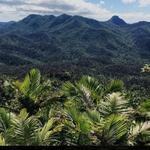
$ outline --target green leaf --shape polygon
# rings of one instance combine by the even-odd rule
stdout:
[[[114,144],[119,140],[125,135],[128,133],[128,129],[127,118],[125,116],[119,115],[112,115],[108,117],[107,117],[104,122],[101,136],[100,136],[102,141],[102,145],[103,144],[113,145]]]

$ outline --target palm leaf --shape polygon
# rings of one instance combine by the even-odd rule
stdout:
[[[101,113],[102,116],[107,116],[113,114],[119,113],[123,113],[125,114],[130,112],[128,106],[128,102],[125,98],[121,93],[118,92],[116,93],[109,94],[108,97],[107,95],[105,101],[102,101],[99,106],[98,108],[100,113]]]
[[[52,139],[54,135],[54,134],[58,133],[57,134],[61,131],[62,127],[62,126],[61,124],[57,126],[53,127],[55,126],[53,125],[55,121],[52,117],[49,121],[48,119],[48,122],[40,129],[39,129],[37,137],[38,137],[38,145],[51,145],[49,144],[53,141]]]
[[[0,146],[6,146],[5,140],[3,136],[1,134],[0,136]]]
[[[123,81],[119,80],[113,80],[107,85],[106,92],[108,93],[117,92],[121,92],[123,90],[124,86],[124,85]]]
[[[31,116],[32,117],[28,117],[28,114],[24,111],[26,110],[22,110],[19,116],[14,117],[12,120],[11,128],[7,131],[6,136],[6,142],[11,144],[12,145],[32,145],[32,143],[34,143],[36,135],[35,137],[35,135],[38,130],[39,126],[40,128],[40,123],[36,118]]]
[[[37,69],[32,69],[25,77],[24,81],[22,82],[16,81],[15,86],[16,84],[16,86],[23,95],[23,96],[28,98],[34,102],[37,102],[37,98],[40,96],[41,96],[42,93],[45,89],[46,91],[47,85],[44,84],[46,83],[42,84],[41,83],[41,74],[39,70]]]
[[[119,140],[125,135],[127,134],[128,130],[127,122],[127,118],[121,115],[112,115],[108,117],[107,117],[104,122],[102,132],[100,138],[101,136],[101,140],[102,144],[114,145],[112,144],[114,144]]]
[[[5,132],[5,130],[9,128],[11,124],[11,114],[7,112],[4,108],[0,108],[0,132]]]

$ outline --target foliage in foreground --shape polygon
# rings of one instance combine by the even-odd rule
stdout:
[[[122,81],[118,80],[113,80],[104,85],[98,80],[89,76],[83,76],[79,81],[71,82],[69,81],[63,84],[62,88],[55,90],[52,81],[42,79],[40,71],[36,69],[32,69],[26,76],[23,81],[5,81],[3,84],[3,92],[11,94],[8,100],[3,100],[5,96],[1,97],[0,120],[0,145],[6,145],[4,146],[15,145],[58,145],[107,145],[150,145],[150,99],[140,100],[140,101],[131,95],[131,92],[126,90]]]

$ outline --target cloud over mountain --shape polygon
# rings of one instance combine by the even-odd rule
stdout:
[[[94,2],[91,0],[0,0],[0,21],[3,21],[18,20],[23,18],[30,14],[39,14],[50,15],[52,14],[57,16],[58,15],[66,13],[66,14],[73,15],[80,15],[86,17],[92,18],[103,21],[108,19],[113,15],[118,15],[124,17],[129,22],[135,22],[141,20],[150,20],[150,16],[149,13],[147,13],[140,11],[129,11],[124,12],[122,11],[118,11],[117,8],[114,10],[111,9],[111,5],[112,3],[105,2],[108,0],[104,1],[100,0],[99,3]],[[150,4],[150,0],[113,0],[121,3],[121,1],[127,4],[133,4],[134,2],[138,2],[139,6],[142,7],[148,6]],[[117,6],[117,3],[114,4]],[[121,4],[124,5],[123,3]],[[105,6],[108,5],[110,6]]]
[[[19,15],[24,16],[28,14],[34,13],[41,14],[52,14],[59,15],[63,13],[66,13],[72,15],[83,15],[87,17],[92,17],[98,19],[102,19],[102,20],[110,17],[111,13],[111,12],[106,9],[101,7],[101,5],[93,4],[95,3],[88,2],[84,0],[1,0],[0,3],[0,7],[1,7],[3,11],[1,14],[11,13],[13,12],[17,14],[18,11],[19,13],[16,17],[16,19],[19,18]]]

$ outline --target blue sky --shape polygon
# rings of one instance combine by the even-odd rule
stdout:
[[[111,16],[115,15],[119,16],[125,20],[130,23],[141,21],[150,21],[150,0],[0,0],[0,22],[14,20],[19,20],[26,16],[30,14],[52,15],[59,15],[64,13],[72,15],[79,15],[95,19],[102,21],[108,20]]]
[[[150,0],[142,0],[146,2],[143,2],[143,3],[137,0],[88,0],[89,2],[97,4],[102,3],[103,5],[103,7],[107,8],[107,9],[112,11],[113,12],[123,13],[132,12],[136,12],[138,11],[148,13],[150,14]],[[143,6],[140,5],[144,4],[143,5]]]

